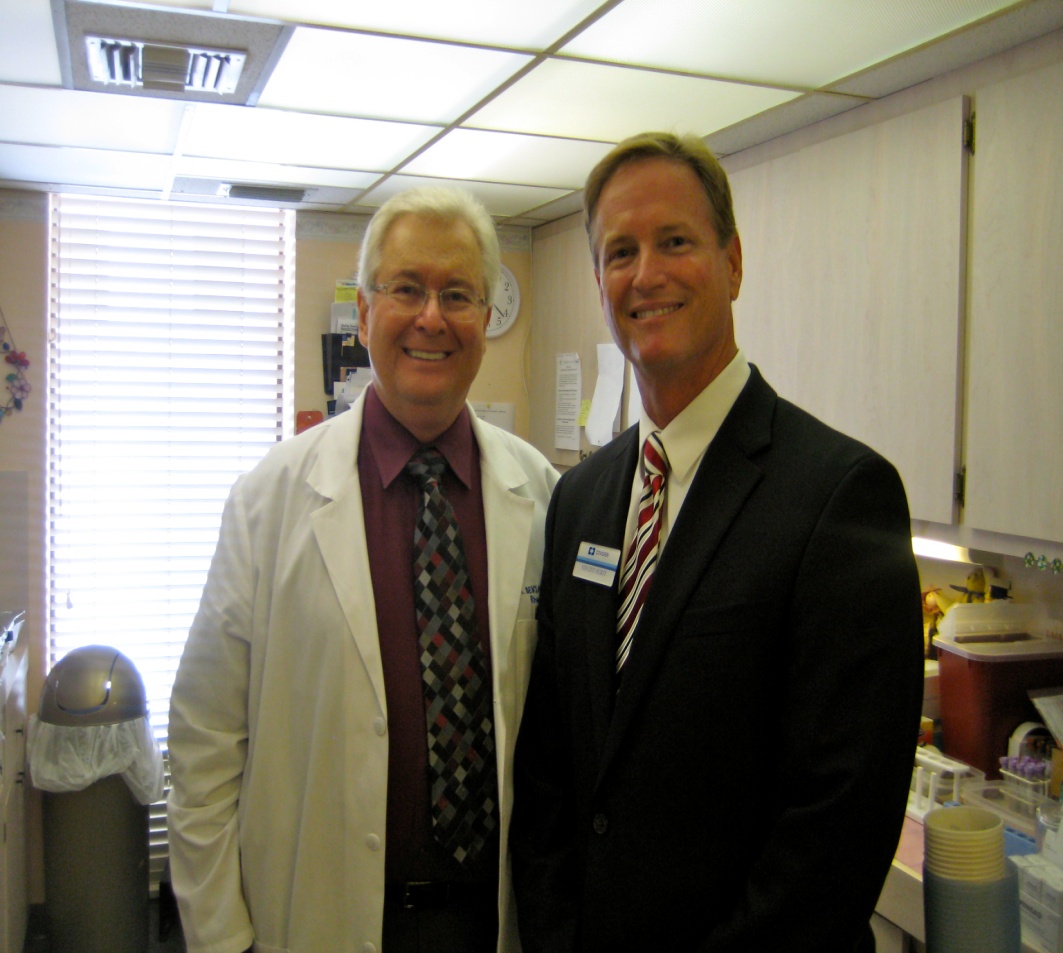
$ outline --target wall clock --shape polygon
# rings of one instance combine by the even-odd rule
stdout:
[[[489,338],[496,337],[504,333],[512,327],[516,320],[519,312],[521,297],[519,286],[513,273],[506,265],[502,264],[500,281],[492,302],[492,308],[485,335]]]

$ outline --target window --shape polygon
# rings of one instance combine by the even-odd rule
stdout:
[[[169,698],[175,672],[215,548],[223,503],[234,480],[292,429],[291,336],[294,213],[285,210],[119,200],[87,196],[56,195],[51,201],[51,332],[49,382],[49,540],[50,658],[53,663],[75,647],[91,644],[113,646],[131,659],[144,679],[154,733],[165,753]],[[167,856],[164,806],[151,807],[152,881],[156,884]]]

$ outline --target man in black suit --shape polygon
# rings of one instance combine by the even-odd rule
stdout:
[[[899,474],[884,458],[780,398],[737,348],[731,312],[742,280],[741,251],[725,172],[698,139],[650,133],[620,143],[592,172],[585,190],[586,221],[603,308],[614,339],[633,366],[644,406],[641,422],[562,477],[551,500],[538,616],[539,639],[516,755],[516,789],[510,841],[523,953],[643,950],[710,953],[848,953],[875,949],[868,923],[897,845],[914,754],[922,692],[922,625],[906,498]]]

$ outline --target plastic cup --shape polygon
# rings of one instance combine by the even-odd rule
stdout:
[[[932,810],[924,817],[924,868],[939,876],[969,882],[988,882],[998,880],[1004,876],[1006,869],[1003,822],[999,815],[979,807],[963,805]]]
[[[941,876],[924,867],[923,881],[927,953],[1020,953],[1021,943],[1018,879],[1014,867],[1008,865],[1003,876],[990,881],[976,883]]]

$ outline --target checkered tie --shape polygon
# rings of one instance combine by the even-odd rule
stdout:
[[[439,451],[432,447],[419,449],[405,467],[423,489],[422,506],[414,532],[414,600],[420,639],[423,689],[428,737],[428,761],[434,837],[462,864],[474,860],[498,823],[497,789],[490,690],[482,647],[477,636],[474,603],[460,531],[453,508],[441,490],[440,480],[447,464]]]
[[[659,431],[654,431],[646,439],[643,446],[642,460],[644,476],[635,532],[628,551],[619,584],[620,605],[618,612],[618,647],[616,655],[616,671],[620,671],[627,660],[631,647],[633,634],[649,591],[658,555],[661,520],[660,512],[664,498],[664,490],[669,466]]]

